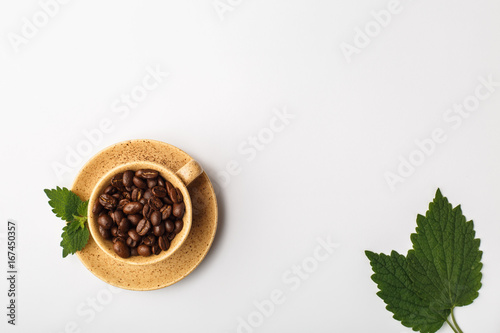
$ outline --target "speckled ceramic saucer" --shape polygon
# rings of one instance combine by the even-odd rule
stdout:
[[[83,264],[95,275],[102,280],[114,286],[131,290],[150,290],[159,289],[175,283],[187,276],[198,266],[208,252],[216,233],[218,213],[215,192],[207,175],[203,173],[188,186],[193,206],[193,218],[190,234],[182,246],[174,254],[160,262],[149,265],[142,266],[126,264],[115,260],[101,250],[91,236],[86,246],[76,254]],[[113,168],[122,163],[132,161],[150,161],[162,164],[173,170],[177,170],[192,159],[188,154],[173,146],[162,142],[151,140],[133,140],[118,143],[103,150],[90,159],[77,176],[71,189],[83,200],[88,200],[94,187],[100,178]]]

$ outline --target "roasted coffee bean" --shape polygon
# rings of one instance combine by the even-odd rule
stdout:
[[[174,216],[178,218],[182,218],[184,214],[185,209],[185,205],[184,202],[182,202],[173,205],[173,209],[172,212]]]
[[[147,184],[149,189],[153,188],[153,187],[157,186],[157,178],[152,178],[154,179],[147,179]]]
[[[125,214],[121,211],[117,210],[111,214],[111,216],[116,224],[120,224],[119,223],[125,216]]]
[[[155,236],[150,234],[145,237],[142,238],[142,243],[148,246],[152,246],[156,241],[156,237]]]
[[[157,171],[150,169],[144,169],[142,170],[138,170],[136,173],[136,176],[147,179],[151,179],[159,177],[158,176],[158,171]],[[139,175],[137,173],[140,172]]]
[[[130,255],[133,256],[138,256],[138,253],[137,248],[131,248],[130,251]]]
[[[128,215],[128,218],[131,223],[135,226],[137,226],[137,225],[140,221],[142,219],[142,215],[138,214],[134,214],[132,215]]]
[[[125,187],[125,190],[128,192],[130,192],[130,195],[131,193],[133,190],[133,189],[130,185],[129,187]]]
[[[103,194],[99,196],[99,201],[102,206],[107,209],[114,209],[116,206],[118,201],[117,200],[117,199],[108,194]]]
[[[121,200],[120,200],[117,206],[117,210],[122,210],[124,207],[126,205],[131,202],[130,201],[129,199],[123,199]]]
[[[157,255],[161,253],[161,249],[158,244],[154,244],[151,248],[152,253],[155,255]]]
[[[177,188],[176,187],[177,197],[177,203],[179,203],[183,201],[183,196],[181,191]]]
[[[125,191],[121,193],[123,194],[122,195],[124,199],[128,199],[126,200],[132,201],[131,198],[131,191]]]
[[[133,190],[131,196],[132,201],[138,201],[143,197],[143,193],[144,193],[142,189],[137,188]]]
[[[118,233],[118,228],[117,226],[113,226],[111,229],[111,233],[113,237],[117,237],[118,236],[117,231]]]
[[[127,234],[130,228],[131,224],[127,218],[123,218],[119,223],[118,226],[118,230],[123,232]]]
[[[137,233],[141,236],[143,236],[147,234],[150,231],[151,227],[151,223],[146,219],[142,219],[139,223],[136,228]]]
[[[160,186],[156,186],[151,189],[151,190],[154,196],[161,198],[165,197],[167,194],[167,192],[165,188]]]
[[[123,195],[122,197],[121,193],[116,193],[111,196],[117,199],[117,203],[118,202],[122,199],[123,199]]]
[[[169,205],[173,205],[173,203],[168,196],[164,196],[166,197],[161,198],[165,204]]]
[[[169,220],[165,222],[165,228],[167,233],[172,233],[175,229],[175,223],[173,221]]]
[[[150,208],[149,204],[145,204],[143,207],[142,214],[145,218],[150,218],[151,209]]]
[[[171,232],[172,233],[168,234],[168,237],[167,235],[169,241],[171,241],[175,238],[176,234],[175,232]]]
[[[158,238],[158,244],[161,250],[166,251],[167,251],[170,246],[170,241],[168,239],[167,235],[164,235]]]
[[[170,199],[173,203],[177,203],[178,195],[177,197],[177,192],[175,188],[176,187],[171,186],[169,189],[167,186],[168,195]]]
[[[177,220],[175,223],[175,233],[178,234],[183,228],[184,224],[182,220]]]
[[[123,185],[127,187],[131,187],[133,184],[134,171],[129,170],[123,173]]]
[[[133,214],[135,214],[139,212],[143,209],[143,205],[141,203],[137,202],[131,202],[129,203],[123,207],[123,212],[128,215]]]
[[[160,211],[162,215],[162,220],[167,220],[170,216],[172,212],[172,206],[170,205],[165,205]]]
[[[121,241],[125,243],[126,241],[126,237],[113,237],[112,242],[114,243],[118,241]]]
[[[155,197],[151,197],[153,198],[149,199],[149,204],[151,208],[155,210],[159,210],[163,207],[164,203],[163,202],[160,198]]]
[[[157,180],[158,184],[158,186],[166,187],[165,186],[165,180],[162,178],[164,177],[158,176]]]
[[[123,173],[119,173],[112,177],[111,181],[111,185],[116,188],[120,189],[124,187],[123,180]]]
[[[128,246],[121,240],[119,240],[114,243],[113,248],[116,254],[123,258],[128,258],[130,255],[130,250]]]
[[[134,240],[136,241],[140,241],[141,240],[141,236],[135,231],[137,230],[131,229],[128,232],[128,236]]]
[[[137,247],[138,243],[138,242],[134,240],[130,237],[128,238],[127,238],[126,242],[127,246],[131,247],[129,248],[133,248]]]
[[[107,186],[103,192],[104,194],[108,194],[112,195],[112,194],[116,193],[117,189],[111,185]]]
[[[162,215],[160,211],[154,211],[151,213],[150,220],[153,226],[157,226],[160,225],[162,219]]]
[[[143,197],[147,200],[149,200],[152,196],[153,198],[153,194],[151,190],[151,189],[148,189],[144,191]]]
[[[100,226],[105,229],[111,229],[113,225],[113,221],[111,217],[108,215],[102,215],[98,217],[97,221],[99,225]]]
[[[120,237],[124,239],[125,241],[128,236],[127,232],[120,230],[120,228],[118,228],[117,233],[117,237]]]
[[[146,205],[148,202],[149,201],[144,198],[141,198],[139,201],[141,204]]]
[[[158,237],[163,235],[165,232],[165,228],[164,224],[160,224],[158,225],[153,227],[153,231],[154,235]]]
[[[133,179],[133,184],[139,188],[143,189],[147,189],[147,183],[142,179],[136,176]]]
[[[104,239],[111,239],[112,237],[111,232],[109,228],[107,229],[100,225],[99,226],[99,232]]]
[[[97,215],[98,215],[102,212],[103,208],[104,207],[100,204],[99,200],[96,200],[94,205],[93,208],[92,212]]]
[[[151,248],[149,246],[142,244],[137,247],[137,250],[138,254],[144,257],[147,257],[151,255]]]

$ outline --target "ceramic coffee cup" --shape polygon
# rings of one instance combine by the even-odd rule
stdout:
[[[202,168],[195,160],[191,160],[177,171],[173,171],[157,163],[145,161],[125,163],[111,170],[100,179],[93,190],[89,200],[88,221],[90,232],[97,245],[108,255],[117,260],[128,264],[139,265],[146,265],[155,263],[165,259],[179,249],[188,236],[192,225],[192,205],[191,200],[187,186],[203,172]],[[140,169],[150,169],[158,171],[160,175],[174,186],[179,189],[182,194],[185,205],[185,212],[182,219],[184,224],[183,228],[175,237],[171,242],[167,251],[163,251],[157,255],[152,254],[148,257],[136,256],[132,256],[128,258],[123,258],[117,255],[113,249],[113,242],[103,238],[99,231],[99,226],[97,222],[98,216],[92,212],[94,205],[104,190],[110,183],[112,177],[117,174],[130,170],[136,171]]]

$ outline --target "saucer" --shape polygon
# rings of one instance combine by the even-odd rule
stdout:
[[[115,260],[101,250],[91,236],[86,246],[76,254],[85,267],[104,282],[120,288],[132,290],[153,290],[166,287],[179,281],[191,273],[201,262],[209,251],[216,233],[218,213],[215,193],[212,185],[205,171],[188,186],[193,206],[193,216],[190,234],[182,246],[173,254],[164,260],[153,264],[140,266],[128,264]],[[131,140],[115,144],[99,152],[87,162],[76,177],[71,190],[77,194],[82,200],[88,200],[94,187],[102,176],[118,165],[131,161],[149,161],[161,164],[173,170],[177,170],[191,160],[190,156],[178,148],[163,142],[152,140]]]

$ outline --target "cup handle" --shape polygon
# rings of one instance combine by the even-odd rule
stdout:
[[[176,172],[176,174],[183,182],[186,186],[187,186],[198,177],[202,172],[203,174],[203,169],[199,163],[193,159],[192,159],[180,169]]]

